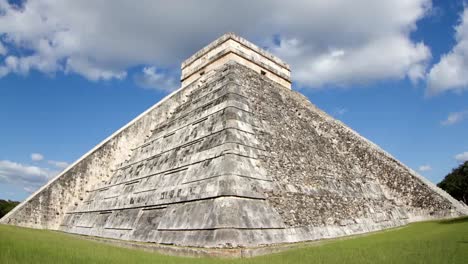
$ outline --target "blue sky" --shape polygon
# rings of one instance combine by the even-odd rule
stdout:
[[[436,184],[460,162],[468,158],[468,76],[468,20],[463,1],[397,1],[381,8],[372,1],[318,1],[312,6],[297,0],[299,8],[276,6],[274,1],[262,3],[257,6],[241,1],[234,7],[228,2],[201,9],[202,3],[179,5],[153,1],[129,8],[123,2],[108,6],[103,2],[65,1],[58,3],[39,0],[22,3],[0,0],[0,199],[23,200],[30,193],[112,133],[161,99],[178,86],[179,66],[182,60],[225,32],[234,31],[291,63],[295,89],[306,95],[314,104],[342,121]],[[232,10],[224,14],[219,10]],[[354,2],[351,9],[348,2]]]

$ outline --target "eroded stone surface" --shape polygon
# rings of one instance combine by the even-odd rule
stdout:
[[[186,86],[199,78],[204,74],[223,65],[229,61],[234,61],[264,75],[271,80],[285,87],[291,89],[290,66],[277,57],[260,48],[248,41],[232,33],[227,33],[220,37],[192,56],[183,62],[181,66],[181,80],[182,86]]]
[[[329,238],[378,230],[402,225],[412,221],[461,215],[467,213],[466,208],[367,140],[318,109],[303,96],[276,83],[247,67],[231,62],[206,74],[202,78],[174,94],[105,143],[4,218],[3,223],[39,228],[45,228],[80,234],[128,240],[200,247],[244,247]]]

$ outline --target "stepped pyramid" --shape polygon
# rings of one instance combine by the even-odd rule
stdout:
[[[362,233],[404,225],[409,222],[466,215],[468,209],[446,193],[346,126],[315,107],[306,97],[291,89],[290,68],[286,63],[235,34],[226,34],[204,48],[182,63],[182,87],[162,100],[105,140],[40,189],[2,219],[2,223],[35,228],[49,229],[84,235],[117,239],[196,247],[247,247],[313,240]]]

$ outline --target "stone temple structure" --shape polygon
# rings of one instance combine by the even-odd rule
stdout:
[[[466,207],[368,140],[314,106],[306,97],[291,89],[290,67],[283,61],[234,34],[225,34],[182,63],[182,87],[146,111],[98,145],[35,193],[2,219],[0,223],[36,228],[58,230],[71,233],[124,240],[207,248],[227,248],[250,247],[321,239],[368,232],[394,227],[417,221],[466,215],[468,211]]]

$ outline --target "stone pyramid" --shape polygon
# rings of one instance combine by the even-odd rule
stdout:
[[[226,34],[196,53],[182,64],[182,87],[142,114],[98,145],[3,218],[2,223],[28,227],[58,230],[71,233],[117,239],[196,247],[247,247],[313,240],[361,233],[399,226],[415,221],[458,216],[467,214],[467,208],[428,181],[346,126],[315,107],[306,97],[291,89],[290,70],[287,64],[249,42],[233,34]]]

